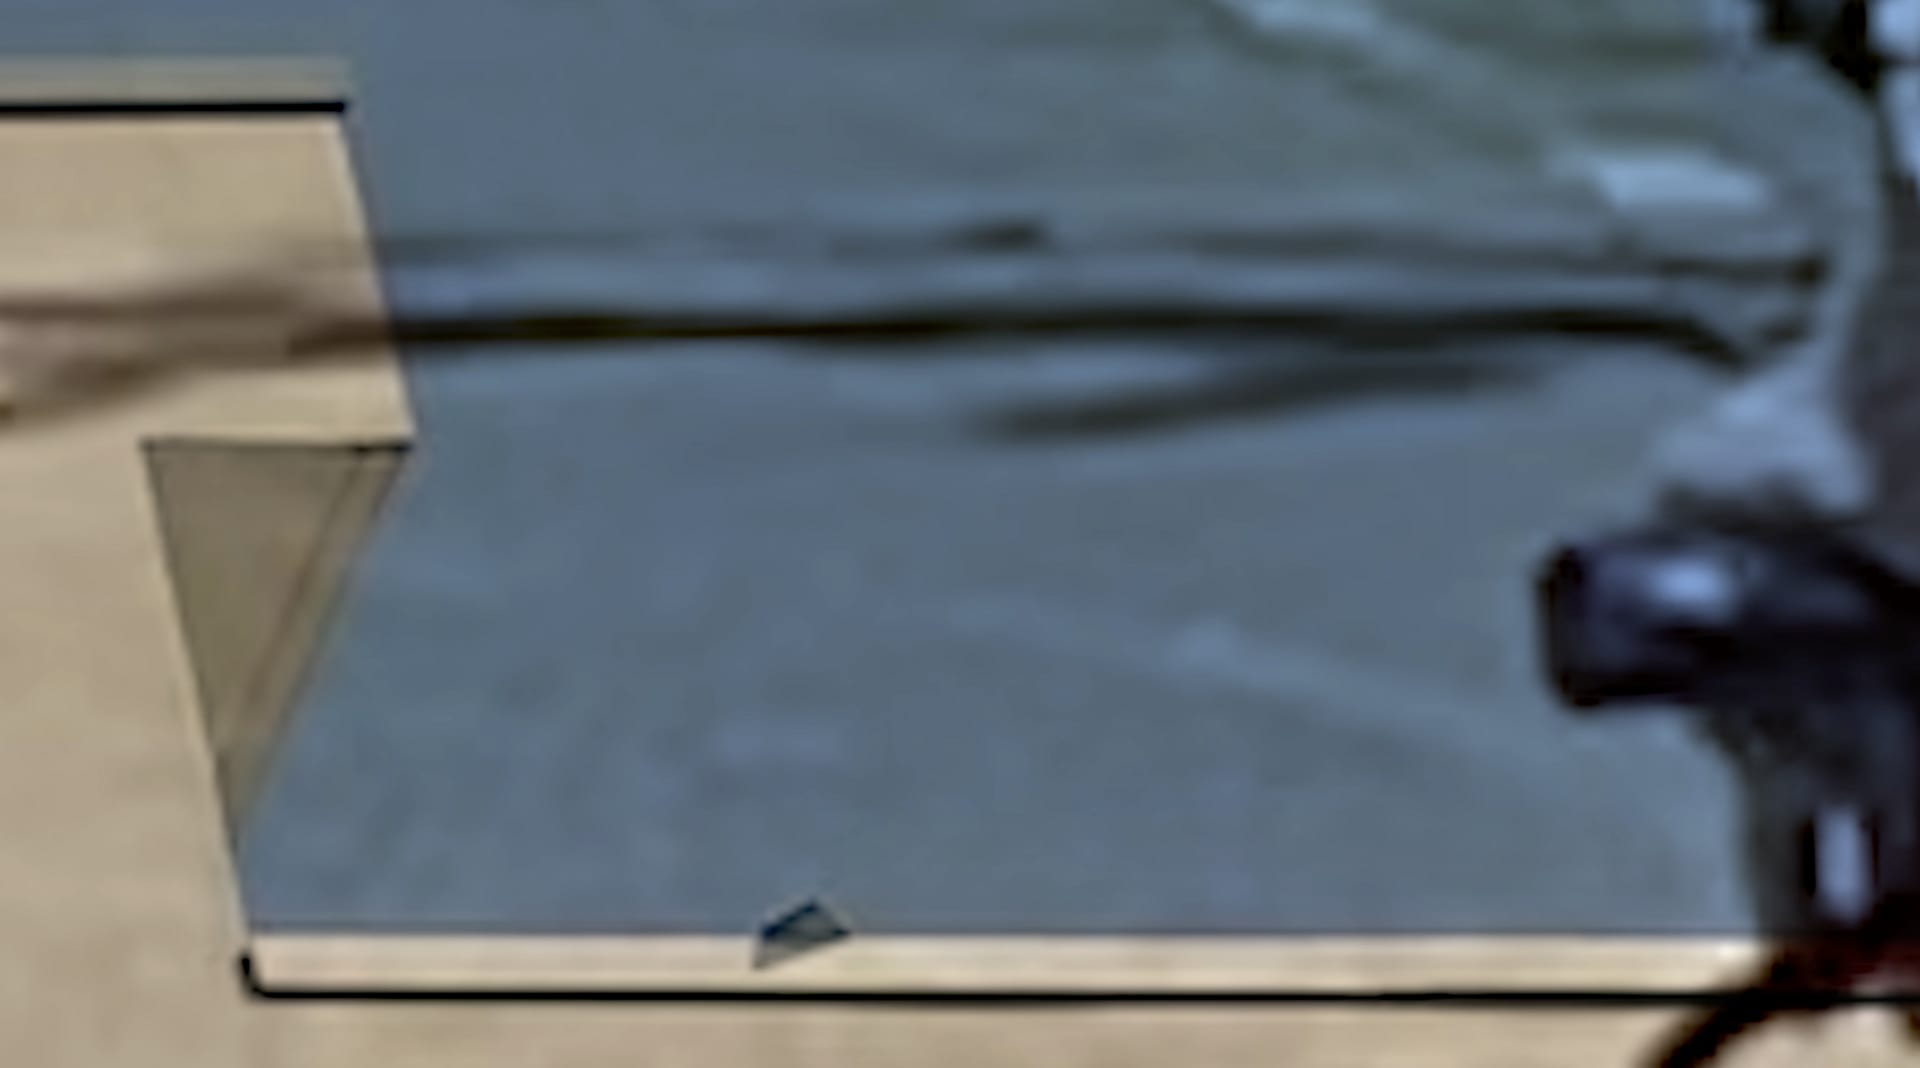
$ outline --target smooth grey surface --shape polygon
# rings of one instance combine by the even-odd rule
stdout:
[[[1034,347],[903,366],[833,364],[758,345],[559,364],[532,356],[438,382],[439,396],[466,414],[459,438],[429,437],[377,543],[245,852],[255,920],[276,925],[739,931],[795,899],[821,893],[864,931],[1669,930],[1738,922],[1720,770],[1663,724],[1583,726],[1556,711],[1534,680],[1525,570],[1551,533],[1627,500],[1640,437],[1711,387],[1699,371],[1618,348],[1557,351],[1558,372],[1535,375],[1540,353],[1513,352],[1451,388],[1395,389],[1392,377],[1291,413],[1132,439],[1010,438],[990,433],[1001,411],[1174,378],[1220,353],[1105,345],[1079,352]],[[1299,353],[1296,374],[1309,398],[1323,354]]]
[[[1524,568],[1551,534],[1631,503],[1646,437],[1717,388],[1658,333],[1602,345],[1537,324],[1496,353],[1444,330],[1401,352],[1296,328],[1227,346],[1171,337],[962,343],[940,350],[732,344],[633,348],[587,357],[557,345],[449,362],[410,352],[421,452],[363,567],[240,862],[252,918],[269,925],[746,930],[772,909],[818,892],[866,931],[1692,930],[1742,925],[1721,772],[1668,723],[1581,729],[1551,706],[1531,675]],[[1863,123],[1792,62],[1715,69],[1702,60],[1698,10],[1669,0],[1326,0],[983,0],[905,5],[874,0],[531,0],[11,2],[9,50],[97,54],[328,53],[352,58],[361,87],[350,126],[374,222],[393,256],[430,238],[513,250],[554,237],[738,236],[766,291],[801,292],[821,267],[790,249],[876,223],[913,235],[1009,218],[1100,238],[1115,227],[1189,238],[1201,223],[1340,213],[1378,250],[1442,219],[1453,248],[1396,283],[1404,294],[1488,265],[1522,219],[1591,231],[1646,283],[1698,252],[1775,231],[1845,244],[1864,234]],[[1706,283],[1667,278],[1704,318],[1775,324],[1815,297],[1733,255]],[[1068,432],[1195,392],[1186,412],[1252,409],[1122,438]],[[1262,251],[1183,260],[1193,286],[1232,283]],[[397,305],[449,298],[399,270]],[[673,292],[674,271],[654,262],[642,298]],[[1042,276],[1065,293],[1086,282],[1072,270]],[[1775,339],[1741,327],[1757,358]]]

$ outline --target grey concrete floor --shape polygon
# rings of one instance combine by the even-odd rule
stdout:
[[[1006,409],[1174,383],[1215,372],[1219,355],[1137,343],[1133,351],[1060,345],[856,361],[745,344],[429,370],[442,412],[374,545],[243,855],[254,919],[272,926],[740,931],[791,900],[821,894],[867,931],[1692,930],[1739,927],[1724,776],[1672,723],[1579,725],[1557,710],[1535,680],[1525,573],[1548,538],[1630,502],[1643,438],[1715,385],[1685,363],[1593,344],[1487,358],[1483,380],[1436,394],[1377,388],[1285,412],[1115,437],[1022,438],[993,432]]]

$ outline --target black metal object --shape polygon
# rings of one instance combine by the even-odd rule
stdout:
[[[1877,90],[1886,64],[1873,46],[1871,26],[1872,0],[1755,0],[1761,10],[1761,33],[1769,43],[1793,47],[1811,47],[1846,83],[1867,94]]]
[[[1873,0],[1756,0],[1767,41],[1811,50],[1880,113],[1881,173],[1889,207],[1884,273],[1864,307],[1840,387],[1852,427],[1882,466],[1879,510],[1849,527],[1792,522],[1727,525],[1675,517],[1565,545],[1547,559],[1538,575],[1544,663],[1554,690],[1579,713],[1661,705],[1688,714],[1735,767],[1743,792],[1748,879],[1758,920],[1776,944],[1766,963],[1744,988],[1693,1018],[1647,1061],[1668,1068],[1705,1065],[1744,1033],[1776,1016],[1820,1011],[1867,993],[1920,994],[1920,583],[1912,569],[1911,452],[1902,448],[1920,411],[1906,286],[1915,281],[1920,195],[1897,155],[1899,118],[1879,96],[1893,69],[1875,39]],[[1920,1006],[1905,1010],[1910,1032],[1920,1042]]]
[[[1582,715],[1639,707],[1668,707],[1690,715],[1737,769],[1746,797],[1749,875],[1761,924],[1777,941],[1776,952],[1746,989],[1701,1014],[1652,1063],[1671,1066],[1704,1064],[1737,1035],[1777,1014],[1819,1010],[1883,981],[1912,985],[1920,977],[1920,725],[1920,586],[1851,543],[1840,531],[1804,527],[1742,528],[1654,524],[1567,545],[1549,556],[1539,577],[1544,662],[1555,690]]]

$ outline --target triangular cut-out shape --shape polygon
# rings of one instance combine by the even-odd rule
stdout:
[[[236,840],[264,780],[288,713],[324,633],[357,550],[399,468],[404,449],[397,446],[253,444],[193,441],[149,443],[146,452],[158,521],[230,840]]]
[[[815,899],[805,902],[781,914],[761,927],[755,947],[753,965],[756,969],[771,967],[852,936],[852,928],[841,916],[823,902]]]

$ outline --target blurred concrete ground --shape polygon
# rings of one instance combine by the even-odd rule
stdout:
[[[1388,389],[1295,412],[1129,438],[1008,439],[981,428],[1015,388],[1084,396],[1177,367],[1178,350],[1066,352],[1016,346],[896,367],[812,362],[756,345],[559,363],[534,357],[445,374],[431,395],[460,413],[459,433],[430,434],[373,554],[245,856],[253,909],[270,924],[737,930],[792,898],[823,892],[868,931],[1683,929],[1738,922],[1721,773],[1666,724],[1578,726],[1554,709],[1533,676],[1525,571],[1546,538],[1630,500],[1632,463],[1646,433],[1706,395],[1705,374],[1616,346],[1561,344],[1550,354],[1504,353],[1479,382],[1406,396]]]

